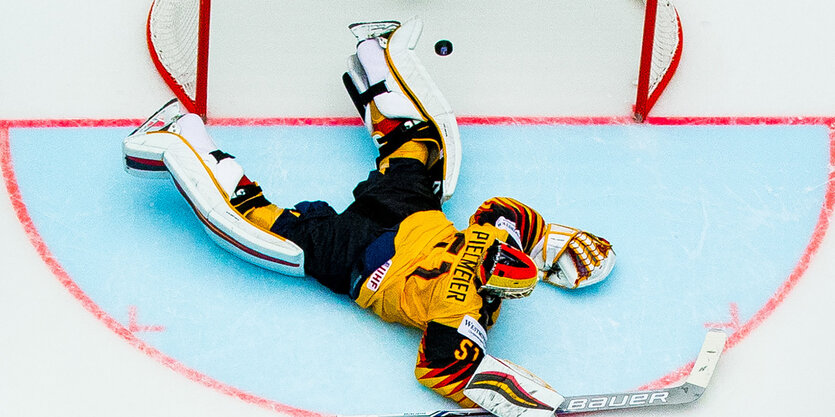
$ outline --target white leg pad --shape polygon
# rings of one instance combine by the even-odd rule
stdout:
[[[459,130],[455,116],[450,106],[414,52],[415,47],[422,31],[422,22],[418,19],[411,19],[405,23],[393,33],[389,40],[386,51],[399,79],[404,81],[405,86],[417,100],[417,105],[421,108],[421,112],[437,127],[444,143],[443,155],[444,171],[442,201],[449,199],[455,191],[461,163],[461,146]]]
[[[369,82],[361,63],[356,53],[348,56],[347,65],[348,69],[347,71],[353,83],[359,92],[364,92],[368,90],[369,86]],[[362,118],[365,126],[368,131],[373,134],[374,129],[372,123],[369,106],[365,106]],[[383,145],[377,140],[380,138],[372,137],[375,145],[378,149]]]
[[[362,42],[358,47],[356,57],[349,57],[348,73],[359,91],[363,92],[376,83],[384,81],[388,92],[375,96],[374,101],[379,111],[388,118],[406,118],[419,121],[426,121],[435,125],[440,133],[443,143],[443,151],[442,160],[444,164],[442,191],[442,201],[449,199],[455,191],[461,163],[461,147],[459,129],[452,109],[413,51],[422,33],[422,22],[418,19],[414,18],[405,22],[392,33],[384,49],[374,40]],[[364,120],[371,131],[369,108],[367,106]]]
[[[125,171],[135,176],[147,178],[169,178],[170,176],[167,169],[162,161],[164,152],[172,142],[171,137],[163,132],[153,132],[149,133],[141,133],[130,136],[123,141],[123,157]]]
[[[194,138],[193,144],[182,135],[168,131],[163,131],[132,135],[123,142],[125,157],[140,158],[145,161],[161,161],[166,169],[160,175],[171,175],[178,189],[185,198],[201,222],[207,234],[220,246],[243,259],[259,266],[288,275],[304,276],[304,252],[293,242],[256,226],[240,215],[228,201],[243,173],[242,167],[231,158],[225,158],[218,163],[213,155],[208,154],[214,146],[202,125],[202,120],[198,125],[186,120],[179,128],[181,132],[189,135],[189,139]]]
[[[205,231],[217,244],[243,259],[262,267],[286,274],[300,276],[304,275],[303,264],[303,251],[293,242],[256,226],[241,216],[229,202],[229,196],[209,167],[211,162],[200,157],[195,150],[183,140],[165,151],[163,159],[177,186],[203,224]]]
[[[385,51],[376,40],[372,39],[359,44],[357,48],[357,57],[365,74],[366,79],[369,85],[373,85],[384,80],[388,92],[377,95],[373,100],[381,114],[390,119],[410,119],[420,121],[428,121],[406,93],[397,80],[393,71],[386,62]],[[367,107],[366,112],[366,119],[370,118]]]

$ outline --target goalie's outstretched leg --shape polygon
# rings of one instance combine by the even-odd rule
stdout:
[[[442,202],[447,200],[454,194],[461,163],[461,148],[457,123],[451,108],[414,53],[414,49],[422,31],[422,22],[417,19],[412,19],[401,25],[395,21],[356,23],[348,26],[358,40],[357,53],[348,58],[348,70],[343,77],[344,84],[379,150],[378,168],[384,173],[391,158],[404,157],[421,160],[430,171],[435,181],[435,191]]]
[[[264,197],[260,187],[245,176],[242,168],[231,155],[218,149],[208,134],[201,118],[194,114],[182,114],[176,101],[168,103],[123,141],[123,149],[125,168],[128,172],[141,176],[164,177],[170,176],[203,225],[206,232],[217,244],[244,259],[260,266],[286,274],[299,276],[304,275],[304,253],[294,242],[270,231],[271,226],[285,210],[273,205]]]

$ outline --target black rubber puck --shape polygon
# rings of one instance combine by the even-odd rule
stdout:
[[[446,56],[452,53],[453,49],[452,43],[448,40],[439,40],[435,45],[435,51],[437,55],[442,56]]]

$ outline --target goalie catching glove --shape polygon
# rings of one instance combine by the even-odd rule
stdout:
[[[605,279],[614,267],[616,257],[611,244],[606,240],[590,233],[573,228],[556,224],[547,224],[544,235],[531,252],[531,256],[541,272],[541,279],[546,282],[563,288],[570,289],[582,288],[599,282]]]

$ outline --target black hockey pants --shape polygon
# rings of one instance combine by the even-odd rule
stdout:
[[[357,185],[353,191],[355,201],[343,212],[338,214],[328,203],[321,201],[305,201],[296,205],[294,210],[301,214],[297,217],[288,211],[281,214],[270,230],[292,241],[303,249],[305,258],[304,265],[306,273],[336,293],[348,294],[351,286],[351,280],[367,269],[369,265],[362,265],[366,248],[379,237],[387,232],[394,232],[399,224],[409,215],[421,211],[441,209],[440,199],[433,191],[431,178],[426,168],[419,160],[405,158],[399,159],[393,158],[385,175],[375,171],[370,172],[368,178]]]

